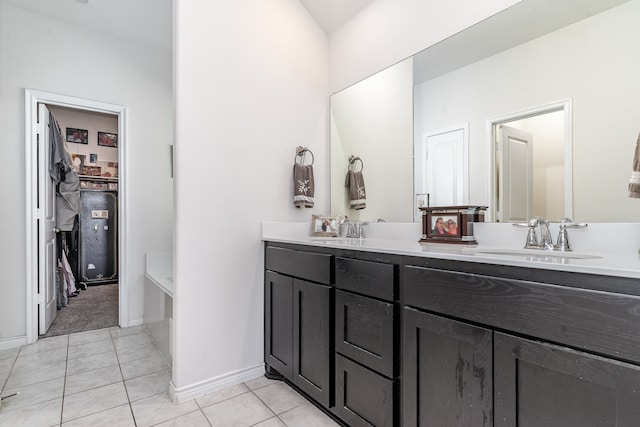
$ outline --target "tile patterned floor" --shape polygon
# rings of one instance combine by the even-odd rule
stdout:
[[[19,390],[19,395],[5,399],[0,407],[0,425],[20,427],[79,427],[180,426],[197,427],[258,426],[262,427],[283,426],[338,426],[332,420],[283,382],[269,380],[263,377],[175,405],[169,398],[167,393],[170,376],[170,368],[143,326],[124,329],[117,327],[41,339],[35,344],[16,349],[0,350],[0,395],[7,396]]]

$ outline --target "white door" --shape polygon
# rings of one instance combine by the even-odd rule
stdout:
[[[56,283],[55,277],[57,268],[56,239],[55,197],[56,197],[54,185],[49,173],[49,163],[51,148],[50,143],[49,126],[54,124],[49,122],[49,111],[44,104],[38,104],[38,209],[39,213],[38,228],[38,256],[38,333],[41,335],[46,333],[57,314]]]
[[[532,217],[533,209],[533,137],[531,133],[518,129],[502,125],[498,129],[498,166],[501,170],[499,183],[498,184],[499,206],[498,219],[503,222],[525,222]]]
[[[426,136],[426,190],[429,196],[431,206],[451,206],[464,204],[464,129],[459,129],[451,131]]]

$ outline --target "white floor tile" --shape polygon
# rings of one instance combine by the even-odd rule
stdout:
[[[12,410],[7,410],[3,407],[0,413],[0,423],[4,426],[37,427],[59,425],[62,405],[62,398],[52,400]]]
[[[69,346],[73,346],[87,343],[95,341],[99,341],[112,338],[108,327],[103,329],[94,330],[70,334],[69,337]]]
[[[280,382],[255,390],[254,393],[276,414],[280,414],[308,402],[305,399],[284,382]]]
[[[246,393],[201,409],[213,426],[250,426],[266,420],[273,417],[274,413],[252,393]]]
[[[52,362],[39,364],[41,365],[33,366],[29,365],[21,369],[13,369],[8,378],[5,387],[7,389],[13,389],[19,387],[42,382],[47,381],[65,376],[66,360]]]
[[[123,382],[117,383],[85,391],[71,396],[65,396],[62,415],[62,421],[65,422],[106,410],[128,403],[128,401]]]
[[[254,425],[254,427],[287,427],[278,417],[274,417]]]
[[[164,394],[168,392],[169,387],[169,383],[171,379],[171,373],[168,369],[162,371],[146,375],[124,381],[130,401],[134,401],[149,397],[158,394]]]
[[[154,356],[160,356],[161,354],[159,350],[156,345],[152,342],[147,342],[145,343],[119,349],[116,350],[120,364],[122,363],[144,358]]]
[[[130,406],[127,404],[70,421],[62,424],[63,427],[134,427],[136,426],[131,410]]]
[[[244,384],[238,384],[215,392],[209,393],[203,396],[196,398],[198,405],[202,408],[209,406],[242,394],[247,393],[250,391]]]
[[[66,360],[67,356],[67,347],[63,347],[47,351],[28,354],[20,354],[15,361],[13,369],[16,370],[27,368],[37,367],[43,364],[47,364],[55,362],[61,362]]]
[[[131,404],[136,422],[138,427],[146,427],[170,420],[194,411],[198,410],[198,407],[194,400],[175,404],[170,399],[167,393],[132,402]]]
[[[88,390],[123,381],[119,365],[114,365],[75,374],[70,371],[68,372],[64,391],[65,393],[65,397]]]
[[[64,348],[68,346],[68,335],[63,335],[54,337],[39,339],[36,343],[24,346],[20,350],[20,355],[24,355],[31,354],[43,351],[49,351],[55,349]]]
[[[125,349],[123,348],[139,345],[144,343],[148,343],[153,341],[152,337],[145,332],[145,331],[139,333],[130,335],[126,335],[113,338],[113,342],[116,350]]]
[[[264,375],[250,381],[246,381],[245,383],[249,389],[253,390],[273,384],[281,382],[282,381],[277,380],[273,380],[266,378]]]
[[[109,351],[111,352],[106,352],[68,361],[68,372],[71,374],[75,374],[114,365],[118,365],[118,362],[115,351]]]
[[[103,340],[93,341],[71,346],[69,346],[68,355],[68,359],[71,360],[75,359],[82,358],[92,355],[111,351],[115,351],[112,340],[109,336],[108,338]]]
[[[210,425],[206,418],[202,412],[198,410],[190,413],[156,425],[156,427],[210,427]]]
[[[306,403],[279,415],[279,416],[288,427],[333,427],[340,426],[311,403]]]
[[[170,368],[165,359],[161,356],[152,356],[147,358],[134,360],[129,362],[121,363],[120,365],[124,379],[127,380],[152,373],[166,370]]]
[[[17,387],[13,389],[6,388],[2,393],[3,396],[8,396],[16,392],[20,393],[2,401],[2,411],[11,410],[28,406],[34,404],[62,398],[63,394],[65,378],[60,376],[60,378],[29,385]],[[3,418],[0,415],[0,420]]]
[[[0,360],[11,359],[15,359],[18,354],[19,350],[20,352],[20,347],[15,348],[0,350]]]
[[[112,337],[114,338],[128,335],[137,334],[144,332],[146,333],[146,329],[144,325],[136,326],[125,328],[121,328],[118,326],[109,327],[109,331]]]

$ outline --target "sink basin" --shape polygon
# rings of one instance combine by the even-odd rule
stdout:
[[[570,251],[566,252],[560,251],[553,251],[530,249],[500,248],[464,248],[462,253],[469,254],[505,256],[514,256],[520,258],[545,259],[543,258],[568,259],[600,259],[603,257],[595,255],[575,252]]]

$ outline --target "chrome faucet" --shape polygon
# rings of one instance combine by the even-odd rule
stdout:
[[[528,221],[527,223],[517,223],[513,225],[516,227],[524,227],[528,228],[527,238],[524,247],[526,249],[532,249],[553,250],[554,248],[551,234],[549,230],[549,222],[542,217],[536,216]],[[540,228],[541,240],[538,242],[536,231],[537,226]]]
[[[352,221],[345,217],[340,224],[342,225],[347,224],[346,238],[354,238],[365,239],[365,226],[369,224],[368,222],[362,222]]]
[[[533,218],[527,223],[522,223],[514,224],[515,227],[528,227],[527,239],[524,248],[527,249],[540,249],[545,250],[568,251],[572,250],[569,244],[567,229],[570,228],[582,229],[587,227],[587,223],[575,223],[569,218],[563,218],[559,224],[560,229],[556,245],[553,244],[552,237],[549,228],[549,222],[543,218],[538,216]],[[536,231],[537,226],[540,228],[541,238],[540,242],[538,242]]]

